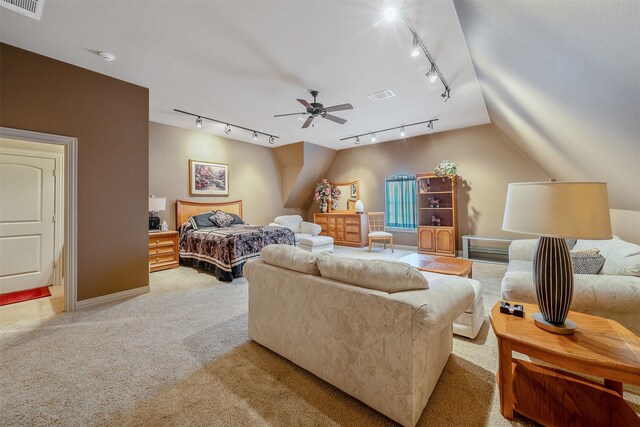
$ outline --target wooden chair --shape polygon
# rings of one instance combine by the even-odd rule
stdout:
[[[393,240],[393,235],[385,231],[385,212],[368,212],[368,226],[369,230],[368,237],[368,245],[369,243],[368,251],[371,252],[373,241],[383,241],[384,245],[384,249],[386,250],[387,241],[389,242],[391,247],[392,253],[394,253]]]

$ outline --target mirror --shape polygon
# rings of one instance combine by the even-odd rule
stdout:
[[[330,183],[338,188],[341,191],[337,206],[335,209],[329,208],[330,212],[355,212],[355,202],[360,198],[359,189],[359,180],[343,183]],[[328,204],[331,206],[331,203]]]

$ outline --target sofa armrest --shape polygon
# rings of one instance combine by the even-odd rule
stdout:
[[[322,230],[321,226],[317,224],[304,221],[303,220],[300,227],[302,235],[303,234],[308,234],[312,236],[318,236]]]
[[[285,227],[277,223],[271,223],[267,226]]]
[[[509,260],[533,261],[537,239],[523,239],[512,241],[509,247]]]

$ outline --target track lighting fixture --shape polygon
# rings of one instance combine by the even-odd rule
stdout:
[[[411,52],[411,56],[414,57],[416,57],[420,55],[420,51],[419,46],[417,34],[414,34],[413,41],[413,47]]]
[[[357,146],[360,142],[360,137],[363,136],[370,135],[371,142],[376,142],[377,138],[376,134],[378,133],[385,132],[398,129],[400,130],[400,137],[406,137],[406,128],[423,124],[428,124],[427,128],[430,132],[434,127],[433,122],[438,121],[438,118],[434,118],[429,120],[407,124],[399,126],[383,129],[356,135],[351,136],[339,139],[343,141],[351,139],[355,139],[355,143]]]
[[[429,79],[431,83],[434,83],[438,78],[437,72],[433,63],[428,73],[426,75],[428,79]]]
[[[450,98],[450,89],[447,87],[446,87],[444,92],[441,95],[445,102]]]
[[[252,137],[254,141],[258,141],[258,135],[263,135],[269,138],[268,140],[270,144],[275,144],[275,138],[280,138],[274,135],[248,128],[212,118],[177,109],[174,109],[175,112],[195,117],[195,124],[197,128],[203,128],[203,119],[222,124],[225,126],[224,130],[226,135],[230,135],[232,130],[232,126],[238,129],[241,129],[252,133]]]

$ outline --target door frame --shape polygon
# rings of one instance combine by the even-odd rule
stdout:
[[[65,273],[63,298],[64,304],[64,311],[69,312],[76,310],[77,302],[77,142],[77,138],[72,137],[4,127],[0,127],[0,136],[12,139],[64,146],[64,202],[65,206],[64,225],[64,269]]]

